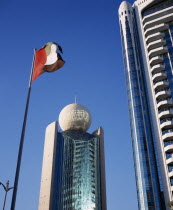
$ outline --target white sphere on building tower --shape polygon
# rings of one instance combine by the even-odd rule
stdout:
[[[91,124],[91,115],[89,111],[82,105],[78,104],[74,103],[76,104],[71,104],[64,107],[60,113],[59,118],[59,122],[60,126],[63,131],[70,130],[76,130],[87,131],[89,128]]]

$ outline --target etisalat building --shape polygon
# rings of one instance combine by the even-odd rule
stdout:
[[[56,122],[49,124],[46,130],[42,169],[39,204],[39,210],[93,210],[106,210],[106,197],[104,155],[104,138],[103,129],[100,127],[91,134],[86,132],[89,128],[91,123],[91,116],[89,111],[84,106],[75,103],[67,106],[62,110],[59,116],[59,122],[62,132],[58,132],[58,123]]]

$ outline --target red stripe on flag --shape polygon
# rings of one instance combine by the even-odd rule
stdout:
[[[46,52],[44,48],[39,49],[41,50],[36,51],[35,58],[34,70],[33,71],[32,82],[43,73],[44,73],[43,68],[47,60],[47,57]]]

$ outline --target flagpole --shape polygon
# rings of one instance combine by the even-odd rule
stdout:
[[[16,170],[14,185],[13,193],[12,197],[11,206],[11,210],[15,210],[16,197],[17,195],[18,183],[20,170],[22,155],[23,148],[25,133],[25,131],[27,119],[28,109],[29,105],[30,97],[32,82],[33,68],[34,70],[35,57],[36,49],[34,49],[34,53],[33,58],[31,70],[29,82],[28,92],[27,97],[25,110],[23,122],[21,135],[19,148],[18,152],[18,156]]]

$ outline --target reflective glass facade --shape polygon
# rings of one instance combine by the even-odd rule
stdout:
[[[119,11],[120,26],[123,52],[124,63],[126,78],[126,84],[128,97],[129,113],[134,160],[138,197],[139,209],[169,209],[168,205],[173,199],[173,0],[138,0],[132,5],[124,0],[120,6]]]
[[[172,74],[173,58],[173,45],[172,41],[173,37],[173,22],[171,26],[170,24],[168,30],[165,30],[165,39],[168,50],[168,53],[165,53],[163,56],[163,63],[165,66],[165,71],[167,75],[167,78],[166,78],[169,83],[169,87],[166,89],[171,91],[171,96],[168,98],[173,98],[173,79]]]
[[[106,210],[102,208],[101,194],[101,182],[100,145],[100,140],[99,136],[92,135],[88,133],[80,131],[64,131],[66,132],[58,133],[55,158],[53,180],[52,195],[51,210],[102,210]],[[104,188],[106,187],[102,186]]]
[[[119,11],[120,19],[120,25],[122,44],[123,55],[125,71],[128,102],[129,118],[130,120],[131,136],[133,152],[136,181],[138,204],[139,209],[143,210],[144,209],[159,210],[165,209],[164,202],[162,197],[161,186],[161,179],[159,175],[159,165],[155,151],[156,146],[152,131],[153,131],[152,125],[152,121],[150,117],[150,108],[147,103],[148,95],[146,85],[146,80],[139,39],[138,31],[136,23],[136,19],[134,11],[130,4],[126,2],[123,10]]]

